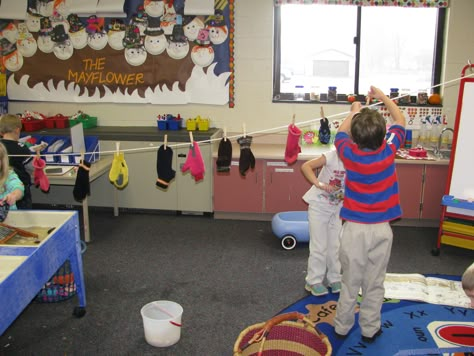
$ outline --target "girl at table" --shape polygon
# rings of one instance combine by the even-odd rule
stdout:
[[[6,149],[4,145],[0,143],[0,206],[4,212],[6,209],[17,210],[16,202],[22,198],[24,193],[24,186],[16,173],[10,168],[8,155]]]

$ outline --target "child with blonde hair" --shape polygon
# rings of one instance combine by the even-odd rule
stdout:
[[[16,202],[22,198],[24,193],[24,185],[20,180],[15,172],[9,167],[9,163],[8,154],[6,150],[4,145],[0,143],[0,206],[5,206],[6,203],[10,210],[17,210]]]
[[[466,295],[470,298],[471,304],[471,308],[474,308],[474,263],[473,263],[466,269],[462,276],[462,286]]]

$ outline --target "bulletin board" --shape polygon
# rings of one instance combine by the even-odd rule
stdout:
[[[123,17],[103,17],[98,13],[87,16],[70,11],[72,4],[99,4],[103,1],[43,0],[28,0],[28,10],[24,20],[0,20],[0,52],[7,76],[7,94],[10,100],[77,102],[95,102],[170,104],[205,104],[234,106],[233,40],[234,22],[234,0],[211,0],[211,11],[199,11],[208,1],[178,0],[130,0],[122,1]],[[118,4],[120,0],[107,2]]]
[[[470,200],[474,199],[474,180],[472,170],[473,161],[474,143],[473,135],[474,131],[474,78],[462,78],[460,86],[453,141],[453,148],[454,152],[451,156],[450,168],[448,178],[448,195],[461,199]],[[457,208],[448,206],[446,211],[463,215],[474,216],[474,210]]]

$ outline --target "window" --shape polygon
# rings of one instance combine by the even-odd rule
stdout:
[[[430,7],[413,7],[334,5],[319,4],[305,5],[284,4],[275,7],[274,56],[274,85],[273,100],[277,102],[301,98],[303,93],[323,93],[321,101],[329,86],[336,86],[338,94],[358,94],[365,95],[371,85],[376,85],[388,94],[391,87],[415,93],[420,89],[428,89],[439,83],[440,79],[445,9]]]

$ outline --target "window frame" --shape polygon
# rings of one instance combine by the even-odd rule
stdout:
[[[274,25],[273,38],[274,42],[273,51],[273,87],[272,102],[276,103],[283,102],[288,102],[307,103],[314,102],[305,97],[304,100],[296,100],[294,93],[281,93],[280,87],[281,65],[281,6],[274,6]],[[433,62],[432,80],[431,85],[434,93],[440,93],[440,86],[442,67],[442,62],[444,46],[444,38],[446,22],[446,8],[438,8],[435,39],[435,52],[433,58]],[[362,6],[357,6],[357,22],[356,37],[354,38],[355,50],[354,90],[353,93],[345,93],[341,95],[352,94],[357,95],[357,99],[362,101],[365,100],[365,94],[359,92],[359,80],[360,70],[359,66],[360,60],[360,49]],[[340,104],[345,102],[338,101],[336,103]],[[301,5],[304,6],[313,6],[311,5]],[[315,5],[318,6],[325,6],[323,5]]]

